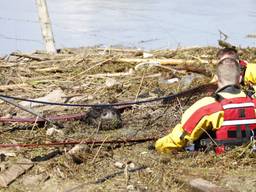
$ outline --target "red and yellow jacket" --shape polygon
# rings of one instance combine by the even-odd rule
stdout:
[[[205,97],[193,104],[190,108],[186,110],[182,117],[181,122],[175,126],[171,133],[164,137],[158,140],[155,145],[156,150],[164,153],[168,153],[174,149],[178,149],[186,146],[187,142],[190,141],[192,142],[196,140],[206,131],[216,131],[222,126],[224,119],[224,112],[221,104],[213,97]],[[246,94],[239,89],[232,87],[228,87],[227,88],[218,93],[218,94],[227,99],[236,98],[245,98]],[[251,101],[256,105],[256,99]],[[256,113],[256,109],[254,106],[254,110]]]

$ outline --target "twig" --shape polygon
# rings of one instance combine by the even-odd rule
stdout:
[[[29,86],[28,84],[23,83],[21,84],[17,84],[3,85],[0,86],[0,91],[12,90],[20,88],[23,88]]]
[[[106,63],[107,62],[111,61],[111,59],[107,59],[94,65],[90,67],[84,71],[70,78],[69,80],[71,80],[76,78],[87,73],[89,71],[97,67],[98,66],[100,66]],[[78,79],[81,80],[81,79],[82,78]]]
[[[98,124],[98,126],[96,130],[96,131],[93,132],[89,138],[91,138],[94,134],[98,134],[100,128],[102,124],[102,123],[101,119]],[[90,148],[92,150],[94,146],[94,144],[93,142]]]
[[[198,62],[198,60],[194,60],[178,59],[151,59],[133,58],[121,58],[117,60],[114,61],[119,62],[137,63],[156,63],[156,62],[162,65],[178,65],[191,64],[191,65],[199,63]],[[217,60],[200,60],[204,63],[217,63]]]
[[[91,75],[87,75],[87,77],[98,78],[114,77],[129,76],[135,75],[134,74],[134,72],[131,68],[128,72],[112,73],[107,73],[97,74]]]
[[[127,187],[129,180],[129,176],[128,172],[129,164],[127,163],[125,165],[124,172],[126,184]]]
[[[180,113],[183,114],[183,107],[182,106],[179,98],[176,98],[177,101],[179,106]]]
[[[138,90],[136,94],[135,101],[136,102],[139,94],[144,80],[145,75],[145,71],[144,69],[143,73],[140,83]],[[134,110],[133,108],[132,113],[133,115]]]
[[[217,146],[219,145],[216,143],[216,142],[211,136],[205,129],[201,127],[200,129],[202,129],[207,135],[213,143]]]
[[[79,185],[75,187],[65,191],[66,192],[72,192],[78,189],[83,187],[84,186],[91,184],[99,184],[104,182],[108,180],[109,179],[114,178],[114,177],[122,174],[125,172],[122,170],[120,171],[118,171],[112,174],[110,174],[99,179],[98,179],[94,182],[87,182]],[[148,167],[144,165],[136,168],[130,169],[128,169],[128,172],[134,172],[142,170],[147,168]]]
[[[27,58],[38,61],[42,61],[49,60],[47,57],[43,58],[30,54],[27,54],[15,52],[10,54],[11,56],[15,56]]]
[[[33,132],[34,128],[36,125],[39,118],[37,115],[34,123],[30,132],[30,137],[32,134],[32,130]]]
[[[108,138],[110,136],[107,136],[103,141],[96,153],[91,163],[93,164],[95,161],[100,151],[103,146],[103,145]]]

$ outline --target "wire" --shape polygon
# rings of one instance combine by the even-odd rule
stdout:
[[[43,44],[41,41],[32,39],[20,38],[16,38],[8,36],[1,34],[0,33],[0,38],[4,39],[15,40],[22,41],[33,42],[41,44]]]
[[[0,144],[0,148],[14,148],[18,147],[25,148],[33,148],[46,147],[50,147],[66,145],[85,144],[102,144],[103,142],[104,141],[98,140],[91,140],[89,141],[63,141],[48,143],[37,143],[13,144]],[[154,136],[155,137],[149,137],[134,139],[128,139],[130,138],[123,140],[108,140],[103,143],[107,144],[120,143],[140,143],[148,141],[156,140],[158,138]]]
[[[33,20],[24,19],[12,18],[4,17],[0,17],[0,20],[11,21],[20,22],[35,23],[39,23],[39,21]]]
[[[120,103],[106,104],[108,103],[96,104],[75,104],[67,103],[51,102],[41,101],[29,99],[23,99],[25,98],[11,96],[5,95],[0,94],[0,97],[17,100],[30,102],[34,103],[38,103],[48,105],[53,105],[71,107],[90,107],[103,108],[117,106],[136,105],[147,103],[149,103],[163,100],[165,104],[169,102],[177,97],[186,95],[192,92],[193,93],[194,92],[195,93],[201,90],[203,90],[207,88],[215,88],[215,85],[213,84],[204,84],[188,90],[187,90],[171,95],[144,100],[136,101],[129,101]]]

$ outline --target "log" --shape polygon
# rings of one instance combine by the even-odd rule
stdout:
[[[183,65],[180,65],[172,67],[176,70],[184,70],[190,72],[202,74],[206,76],[211,76],[212,74],[212,70],[211,72],[209,67],[207,68],[203,66],[203,67],[199,65],[193,64],[187,64]]]
[[[28,159],[24,159],[18,164],[14,164],[12,165],[7,169],[0,173],[0,187],[9,187],[7,186],[21,175],[31,168],[33,167],[33,163],[29,160]]]
[[[112,52],[110,51],[119,52],[127,52],[130,53],[128,52],[133,53],[142,53],[143,55],[143,51],[142,50],[134,49],[127,49],[117,48],[113,48],[109,47],[111,48],[96,48],[97,50],[102,51],[107,51]]]
[[[26,64],[24,63],[13,63],[9,64],[9,63],[2,62],[0,66],[0,68],[7,68],[14,67]]]
[[[21,53],[15,52],[10,54],[11,56],[15,56],[27,58],[38,61],[42,61],[47,60],[49,59],[45,57],[44,58],[30,54]]]
[[[52,73],[50,72],[54,73],[59,72],[64,72],[65,68],[55,67],[51,67],[47,68],[43,68],[35,69],[36,72],[47,72]]]
[[[0,91],[13,90],[19,88],[27,87],[29,85],[27,84],[23,83],[21,84],[17,84],[3,85],[0,86]]]
[[[177,65],[170,67],[165,66],[167,65],[163,65],[159,62],[152,62],[140,63],[135,66],[135,70],[137,70],[146,66],[153,67],[158,67],[172,71],[174,73],[179,73],[184,74],[184,70],[186,71],[203,74],[207,76],[211,75],[211,72],[209,71],[209,67],[200,66],[200,64],[196,63],[191,63],[192,61],[189,63],[185,63]],[[203,62],[202,62],[200,63],[205,63]]]
[[[203,192],[231,192],[231,190],[228,190],[216,185],[209,181],[205,180],[201,178],[198,178],[190,180],[189,184],[190,186],[198,191]]]
[[[130,76],[131,76],[135,74],[133,70],[131,68],[128,72],[112,73],[106,73],[98,74],[90,75],[86,75],[86,77],[99,78],[114,77]]]
[[[150,59],[132,58],[121,58],[114,61],[119,62],[136,63],[160,63],[162,65],[176,65],[193,64],[203,63],[207,64],[211,63],[216,64],[217,62],[217,60],[195,60],[177,59]]]
[[[234,192],[233,190],[227,189],[223,187],[221,187],[209,181],[199,177],[191,176],[193,175],[189,175],[183,176],[185,175],[180,175],[180,177],[176,179],[178,180],[176,181],[183,183],[194,190],[194,191],[201,192]]]

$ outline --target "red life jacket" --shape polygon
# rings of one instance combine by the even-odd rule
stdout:
[[[224,120],[221,126],[216,132],[216,139],[217,143],[227,145],[240,145],[250,140],[251,136],[254,136],[256,139],[256,122],[255,105],[251,98],[249,97],[241,97],[239,98],[223,99],[219,102],[222,106],[224,113]]]

